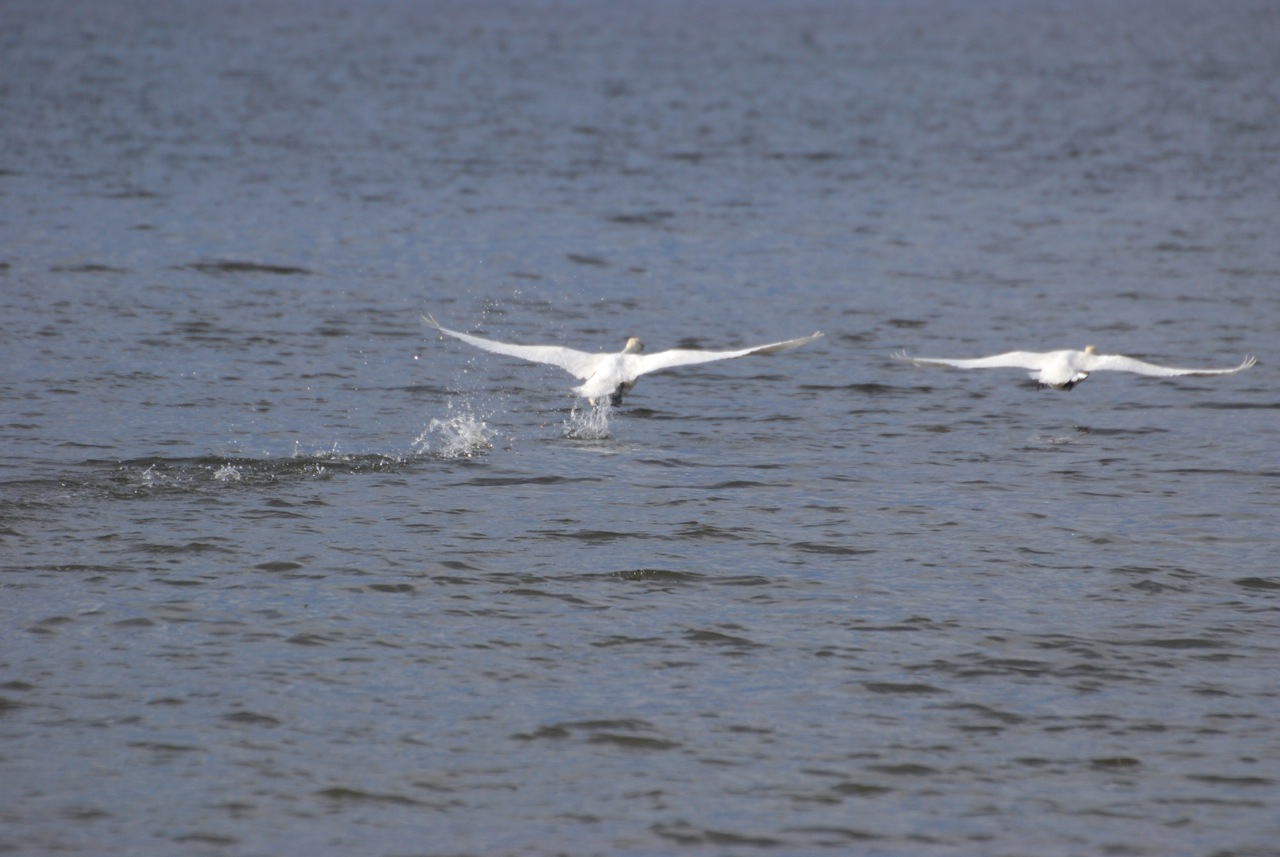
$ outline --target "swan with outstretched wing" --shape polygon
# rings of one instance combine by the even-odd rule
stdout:
[[[606,398],[614,405],[621,404],[623,395],[631,390],[640,376],[669,368],[754,355],[773,354],[802,346],[823,336],[820,331],[806,337],[735,350],[711,351],[688,349],[673,349],[649,354],[643,353],[644,346],[638,338],[630,337],[620,353],[591,353],[554,345],[525,345],[496,341],[444,328],[430,315],[423,315],[423,322],[441,333],[485,350],[534,362],[558,366],[584,382],[573,391],[587,398],[593,406]]]
[[[1157,377],[1222,375],[1236,373],[1257,364],[1256,358],[1247,356],[1239,366],[1222,369],[1204,369],[1167,367],[1120,355],[1097,354],[1094,346],[1090,345],[1083,350],[1062,350],[1047,352],[1014,351],[980,358],[934,358],[912,357],[901,351],[894,355],[895,359],[904,360],[919,366],[941,366],[965,369],[996,368],[1020,368],[1029,370],[1029,376],[1041,386],[1061,390],[1070,390],[1087,378],[1092,371],[1122,371]]]

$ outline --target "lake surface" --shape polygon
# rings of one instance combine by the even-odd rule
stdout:
[[[1280,852],[1280,399],[1275,372],[1280,315],[1280,9],[1265,0],[1090,2],[384,2],[180,3],[7,1],[0,50],[0,852],[13,854],[376,855],[1274,855]],[[615,351],[633,333],[650,347],[735,348],[825,331],[804,349],[646,376],[621,407],[597,414],[572,398],[567,373],[483,352],[424,329],[421,313],[478,336]],[[1260,365],[1234,376],[1164,380],[1100,372],[1070,393],[1037,390],[1022,372],[924,369],[890,359],[895,351],[946,357],[1085,346],[1173,365],[1230,367],[1257,353]]]

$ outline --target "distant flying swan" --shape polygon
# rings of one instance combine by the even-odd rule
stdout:
[[[624,394],[631,390],[640,376],[664,369],[759,354],[773,354],[801,346],[820,338],[823,334],[818,332],[806,337],[739,350],[713,351],[674,349],[651,354],[641,354],[644,346],[638,338],[630,337],[620,353],[589,353],[552,345],[519,345],[490,340],[444,328],[430,315],[423,315],[423,322],[442,333],[488,351],[560,367],[585,382],[573,390],[586,398],[594,405],[607,396],[612,405],[620,405]]]
[[[1248,357],[1237,367],[1225,369],[1193,369],[1165,367],[1120,355],[1096,355],[1094,346],[1090,345],[1083,350],[1061,350],[1043,353],[1016,351],[980,358],[966,359],[909,357],[905,352],[894,354],[895,359],[905,360],[920,366],[945,366],[964,369],[987,368],[1021,368],[1030,370],[1029,377],[1043,387],[1051,387],[1058,390],[1069,390],[1086,379],[1092,371],[1124,371],[1156,377],[1220,375],[1235,373],[1255,365],[1257,361],[1254,357]]]

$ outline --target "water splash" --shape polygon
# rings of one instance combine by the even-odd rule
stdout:
[[[213,472],[213,480],[223,482],[237,482],[241,480],[243,475],[240,469],[236,466],[230,463],[225,463]]]
[[[348,457],[339,449],[339,444],[335,441],[329,449],[322,449],[304,450],[302,442],[295,439],[291,459],[342,460]]]
[[[580,412],[575,403],[564,425],[563,436],[568,439],[585,440],[598,440],[610,437],[609,420],[612,410],[611,405],[606,398],[602,403]]]
[[[155,462],[151,462],[145,469],[138,471],[123,466],[119,469],[124,476],[124,483],[133,488],[139,488],[150,491],[159,489],[180,488],[190,481],[189,474],[175,473],[165,467],[158,467]]]
[[[482,451],[492,448],[492,433],[484,420],[476,416],[468,405],[458,413],[443,419],[433,418],[424,430],[412,443],[418,454],[433,454],[443,458],[470,458]],[[450,401],[447,406],[451,411],[455,407]]]

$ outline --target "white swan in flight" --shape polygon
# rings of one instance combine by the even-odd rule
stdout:
[[[904,351],[893,355],[895,359],[904,360],[920,366],[944,366],[964,369],[987,368],[1021,368],[1031,370],[1028,375],[1042,387],[1051,387],[1058,390],[1069,390],[1086,379],[1093,371],[1124,371],[1156,377],[1222,375],[1241,371],[1256,364],[1256,358],[1247,356],[1238,367],[1223,369],[1193,369],[1165,367],[1122,355],[1104,355],[1096,353],[1094,346],[1090,345],[1083,350],[1061,350],[1041,353],[1016,351],[986,357],[967,359],[910,357]]]
[[[773,354],[802,346],[823,336],[820,331],[806,337],[738,350],[714,351],[675,349],[649,354],[642,353],[644,346],[638,338],[630,337],[620,353],[589,353],[552,345],[524,345],[499,342],[444,328],[430,315],[423,315],[422,322],[442,333],[488,351],[560,367],[585,382],[573,390],[594,404],[607,397],[614,406],[621,404],[623,395],[631,390],[641,375],[674,367],[759,354]]]

